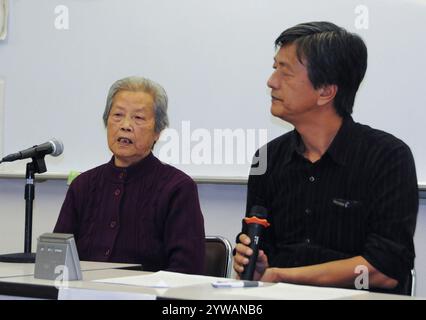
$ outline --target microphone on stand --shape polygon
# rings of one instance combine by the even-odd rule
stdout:
[[[2,158],[0,162],[10,162],[23,159],[43,156],[49,154],[55,157],[61,155],[64,148],[62,142],[53,138],[49,141],[45,143],[31,147],[27,149],[14,153],[8,155]]]
[[[25,176],[26,180],[25,191],[25,215],[24,252],[22,253],[0,255],[0,262],[23,263],[35,263],[35,255],[32,251],[32,228],[33,206],[33,201],[35,197],[35,173],[43,173],[47,171],[46,164],[44,159],[45,155],[57,156],[62,154],[64,148],[62,142],[53,138],[50,141],[9,155],[1,159],[0,163],[5,162],[10,162],[28,158],[32,158],[32,161],[26,164],[26,172]]]

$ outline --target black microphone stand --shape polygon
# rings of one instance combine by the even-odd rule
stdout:
[[[32,247],[32,228],[33,206],[33,201],[35,197],[35,187],[34,183],[35,177],[35,173],[43,173],[47,171],[46,164],[45,165],[44,155],[32,158],[32,162],[26,164],[26,176],[25,195],[24,197],[26,202],[25,211],[25,228],[24,251],[23,253],[19,253],[11,254],[0,255],[0,262],[23,263],[35,263],[35,253],[31,253]]]

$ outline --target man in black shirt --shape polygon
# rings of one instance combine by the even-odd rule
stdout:
[[[248,184],[247,213],[253,205],[263,205],[268,209],[271,226],[266,230],[256,265],[255,280],[353,288],[361,271],[367,273],[369,290],[403,293],[415,258],[413,239],[418,209],[418,191],[414,161],[409,147],[396,137],[353,121],[351,114],[356,93],[365,73],[367,65],[367,48],[360,37],[328,22],[312,22],[297,25],[283,32],[275,42],[277,49],[273,65],[274,71],[268,81],[272,98],[271,113],[295,126],[295,130],[279,137],[267,144],[267,172],[262,175],[250,175]],[[248,246],[251,241],[243,231],[237,238],[233,268],[239,276],[253,251]]]

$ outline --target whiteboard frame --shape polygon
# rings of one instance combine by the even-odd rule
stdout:
[[[199,184],[213,184],[236,185],[246,185],[249,177],[238,177],[240,176],[231,177],[225,176],[227,177],[202,176],[192,176],[194,181]],[[41,175],[36,175],[36,181],[57,180],[68,180],[68,175],[61,173],[45,173]],[[0,171],[0,179],[24,179],[25,175],[21,172],[15,172],[1,173]],[[419,191],[426,191],[426,182],[419,182],[418,185]]]

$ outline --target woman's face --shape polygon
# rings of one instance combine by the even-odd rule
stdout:
[[[144,92],[122,91],[118,91],[113,98],[112,104],[107,123],[107,134],[109,147],[115,157],[115,165],[119,167],[127,167],[143,159],[149,154],[154,143],[159,137],[159,133],[155,133],[155,118],[153,97],[149,94]]]

